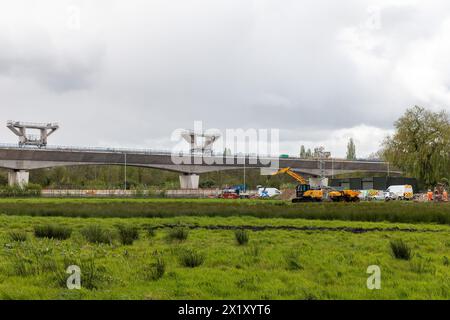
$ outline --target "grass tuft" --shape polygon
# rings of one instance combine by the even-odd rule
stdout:
[[[35,226],[34,229],[34,235],[38,238],[45,238],[52,239],[65,240],[70,238],[72,231],[70,228],[63,226],[51,224],[47,224],[45,225]]]
[[[205,259],[204,255],[198,252],[191,249],[186,249],[180,253],[179,259],[182,266],[190,268],[194,268],[199,266],[202,265]]]
[[[286,266],[288,270],[303,270],[304,268],[302,264],[300,263],[299,259],[299,255],[297,251],[290,251],[284,256],[285,260]]]
[[[24,277],[36,274],[36,272],[35,268],[33,264],[33,260],[18,253],[17,253],[11,257],[11,267],[12,275]]]
[[[235,231],[235,236],[236,240],[239,245],[245,245],[247,244],[249,240],[249,236],[247,231],[242,229],[239,229]]]
[[[406,260],[410,260],[412,256],[412,253],[410,248],[407,243],[406,244],[403,240],[399,239],[400,240],[393,240],[390,242],[390,246],[392,254],[396,259]]]
[[[122,225],[118,226],[120,242],[124,245],[132,245],[134,241],[139,239],[139,231],[137,227],[129,225]]]
[[[146,277],[147,279],[155,281],[161,279],[165,273],[166,267],[166,265],[165,261],[162,257],[158,256],[155,261],[150,266],[146,271]]]
[[[433,274],[437,271],[433,265],[431,260],[429,259],[415,259],[416,261],[413,260],[411,263],[411,270],[416,273],[420,274],[431,273],[429,274]]]
[[[24,231],[12,231],[8,233],[8,239],[9,237],[10,241],[17,242],[24,242],[27,240],[28,236],[26,232]]]
[[[168,239],[170,240],[174,240],[183,241],[187,240],[189,234],[189,230],[185,228],[181,227],[177,227],[177,228],[170,229],[168,233]]]
[[[100,244],[101,243],[107,244],[111,244],[112,242],[112,235],[109,230],[107,230],[103,228],[99,225],[90,225],[81,230],[81,233],[88,242]]]
[[[258,244],[254,244],[249,246],[244,250],[245,255],[248,256],[255,258],[258,258],[260,255],[262,250],[260,246]]]

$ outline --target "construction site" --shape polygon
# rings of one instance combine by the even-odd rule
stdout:
[[[294,203],[327,201],[332,202],[385,201],[429,201],[448,202],[448,186],[441,182],[427,192],[419,189],[417,179],[402,177],[400,171],[394,168],[390,168],[388,163],[364,160],[352,161],[332,158],[330,152],[325,152],[323,147],[316,148],[313,157],[305,159],[290,156],[286,154],[280,155],[279,164],[292,164],[297,167],[269,168],[258,164],[258,160],[251,166],[252,157],[248,155],[240,156],[244,159],[240,163],[232,161],[230,167],[208,164],[204,157],[220,158],[213,150],[214,142],[220,139],[220,135],[199,133],[189,130],[184,130],[182,136],[189,146],[189,151],[184,157],[194,158],[199,156],[203,158],[194,165],[186,165],[186,169],[169,161],[163,161],[164,165],[142,162],[137,166],[148,166],[155,169],[159,166],[162,170],[179,171],[180,189],[147,188],[143,187],[132,190],[127,182],[127,168],[135,166],[132,159],[135,154],[144,154],[160,158],[171,156],[168,152],[124,150],[117,150],[113,148],[97,149],[102,153],[101,160],[107,165],[120,165],[124,168],[123,188],[113,189],[43,188],[40,195],[47,197],[137,197],[198,198],[246,199],[267,199],[288,200]],[[16,121],[8,121],[7,126],[19,139],[17,147],[9,146],[0,146],[0,150],[4,155],[0,162],[6,168],[11,168],[8,172],[8,182],[10,187],[25,187],[29,182],[30,169],[75,166],[99,165],[99,161],[93,158],[93,150],[82,148],[78,150],[68,147],[47,147],[48,137],[60,128],[57,123],[31,123]],[[218,188],[199,188],[200,174],[213,171],[232,170],[241,183],[237,185],[223,185]],[[269,183],[272,176],[288,176],[291,180],[292,188],[279,189],[264,185],[250,185],[246,182],[248,170],[259,170]],[[109,162],[105,161],[105,151],[121,155],[122,159]],[[41,152],[46,150],[54,152],[41,160],[36,157],[36,152]],[[364,176],[359,178],[345,178],[345,172],[354,172]],[[75,162],[71,158],[79,159],[84,152],[89,159]],[[64,154],[69,151],[76,153],[76,157]],[[305,169],[298,163],[303,159],[305,163]],[[371,172],[381,175],[376,177],[370,177]],[[34,130],[39,134],[28,134]],[[341,178],[334,178],[337,172]],[[3,190],[4,195],[9,191]],[[222,156],[228,158],[232,155]]]
[[[140,300],[144,316],[183,319],[288,319],[308,311],[320,317],[325,310],[338,317],[333,307],[322,308],[318,300],[450,300],[450,1],[324,0],[277,1],[273,0],[109,1],[18,1],[0,2],[0,309],[4,300],[71,300],[71,311],[85,313],[79,300],[109,300],[113,308],[96,308],[99,315],[109,309],[118,317],[136,312],[136,304],[127,308],[125,301]],[[47,303],[32,303],[35,314],[61,316]],[[415,302],[399,310],[405,318],[416,309],[433,310]],[[11,314],[19,317],[22,309],[13,302]],[[356,315],[345,302],[343,316]]]

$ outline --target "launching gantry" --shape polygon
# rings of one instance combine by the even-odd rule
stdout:
[[[47,146],[47,138],[54,132],[59,129],[59,125],[56,123],[34,123],[14,121],[7,121],[7,127],[15,134],[19,137],[19,147],[30,145],[39,147],[39,148]],[[27,134],[27,130],[38,130],[40,134],[36,135],[31,134]]]
[[[190,147],[190,155],[196,155],[200,154],[203,156],[213,156],[213,144],[222,136],[218,133],[212,133],[198,132],[194,130],[185,130],[180,134],[188,143]],[[181,189],[198,189],[199,183],[199,175],[194,173],[185,173],[179,176]]]
[[[193,130],[184,130],[181,135],[190,145],[190,154],[197,154],[199,153],[205,155],[212,155],[213,151],[212,147],[215,141],[216,141],[222,136],[217,133],[199,133]]]

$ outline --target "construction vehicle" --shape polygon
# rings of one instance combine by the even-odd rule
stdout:
[[[323,200],[323,191],[318,189],[311,189],[311,187],[305,178],[291,170],[291,168],[284,168],[279,170],[275,173],[273,175],[283,174],[287,174],[293,178],[300,183],[296,187],[296,197],[292,201],[293,203],[308,202],[319,202]]]
[[[351,190],[333,190],[328,193],[328,196],[332,201],[337,202],[345,201],[346,202],[357,202],[361,201],[359,197],[360,193],[359,191]]]
[[[220,193],[219,198],[224,199],[240,199],[240,196],[238,192],[235,191],[237,190],[231,189],[224,189],[226,190],[222,190],[221,195]]]
[[[270,188],[259,186],[258,185],[257,193],[260,198],[266,199],[281,195],[281,191],[275,188]]]
[[[243,184],[241,185],[233,186],[229,188],[224,189],[219,196],[219,198],[228,199],[246,199],[250,198],[250,195],[247,191],[247,186]]]
[[[413,189],[414,188],[410,185],[391,185],[385,192],[385,199],[386,201],[395,200],[412,200],[414,196]]]
[[[308,202],[322,202],[328,195],[328,198],[335,202],[343,201],[350,202],[355,202],[359,201],[359,192],[352,190],[327,190],[321,188],[313,189],[304,177],[296,173],[290,168],[282,168],[272,175],[287,174],[293,178],[299,183],[296,187],[296,197],[292,201],[293,203]]]

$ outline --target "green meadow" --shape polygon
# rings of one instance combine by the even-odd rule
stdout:
[[[0,200],[0,299],[450,299],[450,226],[436,216],[449,217],[448,207],[409,203],[377,204],[353,204],[348,207],[330,204],[309,204],[297,206],[282,202],[227,202],[216,200],[205,201],[80,199],[63,200],[55,199],[18,199],[14,200]],[[68,290],[66,283],[68,276],[66,268],[75,264],[81,268],[81,290]],[[381,268],[381,290],[369,290],[366,283],[369,275],[366,268],[375,264]],[[332,219],[318,219],[331,213],[338,215]],[[402,246],[393,248],[393,243],[401,242]],[[317,213],[319,217],[308,218],[313,212]]]
[[[380,202],[340,203],[313,203],[293,204],[288,201],[266,200],[234,200],[212,199],[189,199],[185,200],[169,199],[73,199],[23,198],[25,199],[0,199],[0,214],[12,215],[39,216],[90,217],[120,217],[124,218],[135,217],[151,218],[156,217],[161,217],[165,218],[186,216],[201,217],[205,216],[216,217],[250,216],[260,218],[273,218],[296,219],[358,221],[408,223],[425,223],[450,224],[450,203]]]

